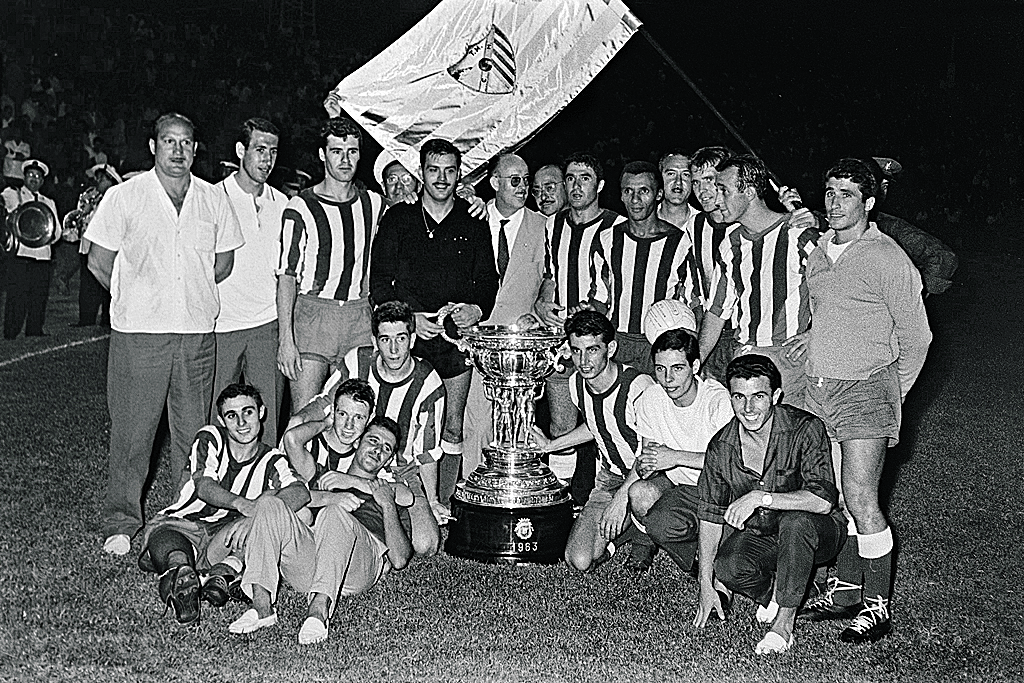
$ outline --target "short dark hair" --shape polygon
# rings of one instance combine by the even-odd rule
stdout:
[[[598,181],[604,179],[604,170],[601,164],[595,156],[585,152],[575,152],[566,157],[562,166],[563,176],[564,176],[570,164],[575,163],[588,166],[593,170]]]
[[[395,450],[397,455],[398,444],[401,444],[402,435],[400,425],[393,419],[383,415],[379,415],[372,418],[366,425],[366,430],[373,426],[377,426],[390,432],[395,436]]]
[[[716,170],[720,173],[731,167],[737,168],[737,189],[743,191],[749,187],[753,187],[758,197],[763,200],[767,197],[769,185],[767,168],[762,161],[753,155],[744,154],[731,156],[717,165]]]
[[[425,166],[429,155],[437,156],[454,155],[457,167],[461,166],[461,161],[462,153],[454,144],[449,141],[438,138],[433,138],[425,141],[420,150],[420,161],[421,167]]]
[[[254,386],[244,383],[232,383],[227,386],[221,391],[216,400],[216,407],[219,414],[224,403],[228,400],[239,397],[249,397],[254,399],[258,408],[262,408],[264,404],[261,394]]]
[[[871,168],[865,161],[855,158],[843,158],[834,164],[824,175],[823,181],[827,182],[829,178],[847,179],[857,185],[865,202],[870,197],[874,197],[878,195],[879,181]]]
[[[415,332],[415,315],[408,303],[398,300],[387,301],[377,306],[373,311],[371,317],[371,323],[372,333],[374,337],[378,336],[380,324],[386,323],[405,322],[410,335]]]
[[[195,138],[195,125],[190,119],[182,114],[175,112],[171,112],[161,115],[156,119],[150,132],[150,139],[156,141],[159,137],[160,130],[164,125],[173,121],[177,121],[186,126],[189,130],[191,135]]]
[[[782,387],[782,380],[780,371],[772,360],[765,356],[757,354],[745,354],[735,358],[727,364],[726,373],[727,387],[731,392],[731,380],[736,379],[752,379],[758,377],[767,377],[772,392]]]
[[[694,152],[689,156],[691,168],[702,168],[709,165],[716,167],[722,162],[735,154],[725,146],[707,146],[699,149]]]
[[[322,124],[319,133],[321,139],[320,148],[326,150],[329,136],[332,136],[340,138],[355,137],[361,148],[363,140],[362,136],[362,132],[358,125],[351,119],[347,117],[332,117]]]
[[[241,143],[243,147],[248,148],[254,131],[258,131],[280,137],[279,129],[270,121],[266,119],[258,117],[252,117],[243,122],[240,127],[236,141]]]
[[[608,344],[615,339],[615,327],[606,316],[598,312],[590,310],[582,310],[570,317],[565,325],[565,332],[567,337],[575,335],[579,337],[588,336],[600,337],[604,343]]]
[[[700,350],[698,341],[691,333],[680,328],[667,330],[657,337],[652,347],[651,358],[653,362],[657,353],[669,350],[683,351],[690,366],[700,357]]]
[[[340,398],[346,396],[355,401],[361,402],[367,405],[371,413],[374,411],[376,399],[375,393],[367,381],[355,378],[351,378],[342,382],[338,387],[334,399],[334,406],[337,407],[337,403]]]
[[[662,180],[659,168],[650,162],[640,160],[627,162],[623,168],[620,178],[620,186],[626,174],[639,175],[647,174],[651,175],[654,181],[656,191],[662,189]]]

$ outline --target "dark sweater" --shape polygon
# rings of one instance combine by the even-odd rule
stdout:
[[[406,301],[414,311],[432,313],[449,303],[466,303],[480,306],[484,320],[491,314],[498,288],[498,280],[487,222],[468,216],[468,202],[456,198],[454,206],[439,225],[423,210],[421,202],[394,205],[382,216],[372,250],[370,280],[370,295],[375,305],[392,299]]]

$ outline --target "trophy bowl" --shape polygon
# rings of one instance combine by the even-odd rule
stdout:
[[[524,330],[515,326],[488,325],[472,327],[463,334],[464,345],[468,345],[475,366],[484,377],[501,384],[515,386],[540,382],[553,372],[558,359],[557,350],[564,340],[564,334],[553,328],[539,328]]]
[[[491,403],[492,441],[484,450],[484,461],[459,484],[451,501],[453,517],[445,547],[448,554],[486,562],[517,563],[554,563],[561,559],[572,523],[571,502],[567,489],[541,460],[542,453],[533,441],[535,403],[542,393],[545,378],[555,371],[565,338],[561,330],[545,327],[525,329],[516,326],[478,325],[465,330],[455,344],[470,355],[470,361],[482,375],[485,395]]]

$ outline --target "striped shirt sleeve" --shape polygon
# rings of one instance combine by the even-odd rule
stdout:
[[[282,248],[279,265],[276,274],[281,275],[287,275],[298,278],[301,267],[302,259],[306,244],[306,228],[304,220],[300,212],[291,205],[298,199],[294,197],[285,209],[282,216],[282,227],[281,244]]]
[[[441,437],[446,407],[446,393],[442,383],[420,401],[418,413],[416,420],[416,433],[409,436],[413,443],[413,451],[419,464],[425,464],[440,461],[443,454],[441,448]]]
[[[724,239],[720,246],[720,262],[716,265],[712,279],[711,297],[708,303],[708,312],[725,320],[731,319],[737,303],[737,294],[735,290],[732,274],[734,263],[732,257],[732,248],[730,239]]]
[[[194,474],[199,473],[203,476],[219,481],[221,476],[221,464],[224,445],[220,432],[214,426],[205,426],[198,432],[193,442],[190,460],[191,469]]]
[[[604,228],[591,242],[589,258],[590,268],[590,284],[587,298],[588,302],[596,302],[602,304],[610,310],[611,306],[612,277],[610,259],[613,240],[613,230]]]
[[[270,451],[265,457],[271,459],[270,465],[273,468],[270,479],[270,488],[276,490],[280,490],[301,481],[291,465],[286,455],[281,451],[275,448]]]

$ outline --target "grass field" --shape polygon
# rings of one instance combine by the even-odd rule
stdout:
[[[1019,259],[965,258],[955,289],[928,302],[936,338],[924,374],[907,401],[902,443],[889,454],[886,496],[899,547],[893,635],[872,646],[840,646],[835,625],[798,626],[796,649],[774,660],[755,657],[751,650],[761,634],[751,603],[740,600],[729,621],[697,632],[691,625],[696,603],[695,584],[661,554],[650,574],[637,580],[620,571],[620,557],[590,577],[573,574],[565,567],[492,567],[444,556],[414,563],[362,597],[341,602],[327,644],[299,650],[294,641],[304,607],[303,598],[286,589],[278,606],[280,626],[243,637],[229,636],[225,627],[242,611],[238,605],[206,610],[198,628],[183,628],[161,613],[153,577],[136,569],[137,540],[129,557],[115,560],[102,554],[97,530],[109,428],[105,399],[106,339],[48,351],[99,332],[66,328],[76,306],[68,297],[51,300],[47,339],[4,342],[0,353],[0,679],[36,681],[565,681],[1015,681],[1024,679],[1024,610],[1017,592],[1024,578],[1019,546],[1024,538],[1024,442],[1020,428],[1024,374],[1021,339],[1024,268]],[[150,515],[171,500],[167,470],[160,466],[146,504]]]

